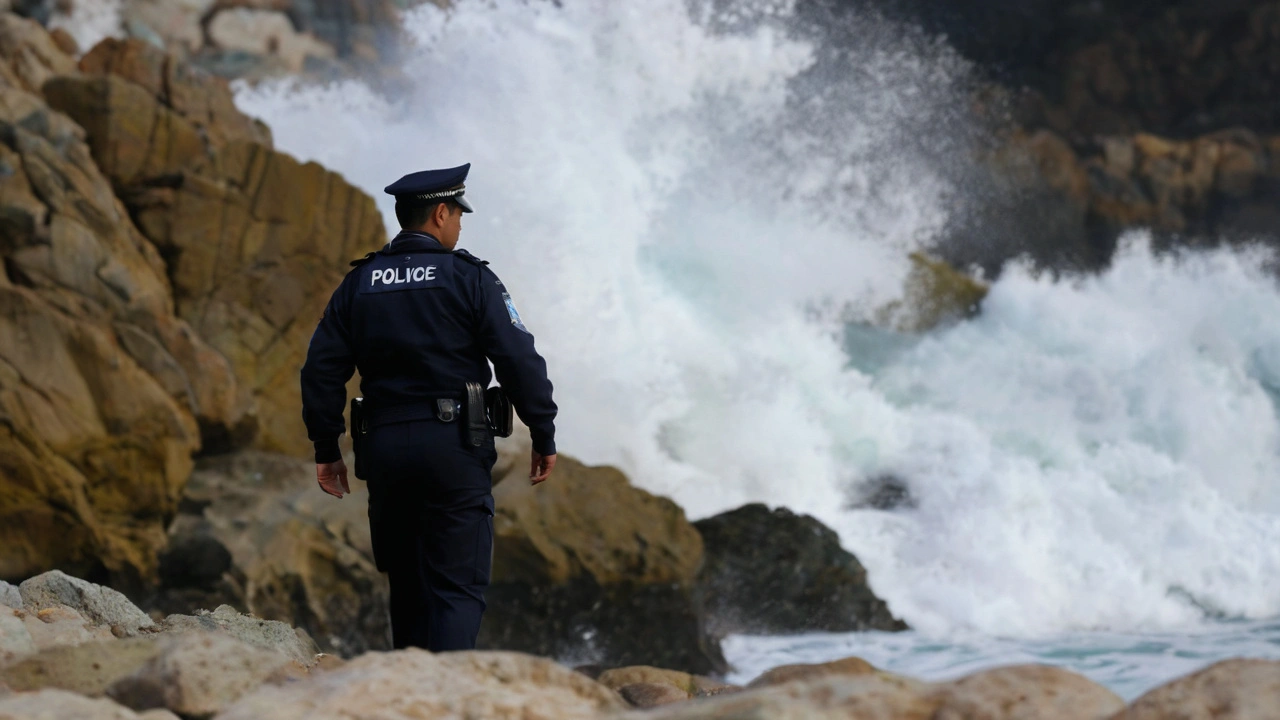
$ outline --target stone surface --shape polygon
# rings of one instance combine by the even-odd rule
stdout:
[[[545,659],[513,653],[485,652],[457,652],[434,655],[414,649],[387,653],[369,653],[339,668],[284,687],[265,687],[248,696],[219,715],[219,720],[285,720],[290,718],[319,720],[357,717],[398,718],[484,718],[492,720],[566,720],[594,718],[627,707],[615,693],[585,677]]]
[[[639,684],[656,685],[665,684],[676,688],[685,693],[687,698],[695,693],[694,677],[687,673],[648,666],[631,666],[612,669],[603,672],[596,678],[599,683],[613,690],[619,690],[626,685]]]
[[[0,698],[0,720],[137,720],[139,715],[107,699],[91,699],[65,690],[49,689],[27,693],[20,693]]]
[[[797,680],[810,680],[831,676],[857,676],[873,674],[877,671],[869,662],[857,657],[850,657],[825,663],[785,665],[770,669],[751,681],[747,686],[752,688],[776,685]]]
[[[247,693],[257,688],[291,662],[285,655],[249,645],[222,634],[210,633],[186,633],[165,639],[159,652],[131,674],[115,681],[105,690],[108,696],[133,710],[167,709],[185,717],[211,717]]]
[[[935,701],[928,696],[930,685],[884,673],[853,677],[835,676],[756,689],[685,703],[675,704],[619,715],[619,720],[700,720],[754,718],[779,720],[934,720]]]
[[[854,556],[841,548],[837,534],[809,516],[799,516],[783,508],[772,510],[757,503],[696,522],[706,548],[706,559],[699,576],[699,587],[705,598],[709,626],[718,636],[734,632],[781,633],[806,631],[901,630],[907,626],[895,618],[867,584],[866,571]]]
[[[169,633],[182,633],[195,631],[220,633],[250,646],[280,654],[307,667],[315,664],[318,651],[313,641],[305,633],[279,621],[267,620],[240,613],[230,606],[222,606],[212,612],[202,611],[193,616],[171,615],[165,618],[160,625],[162,630]]]
[[[5,605],[11,608],[21,608],[23,604],[22,598],[18,587],[0,579],[0,604]]]
[[[133,673],[162,651],[167,639],[153,636],[143,638],[115,639],[47,649],[0,670],[0,681],[19,692],[56,688],[87,696],[101,697],[114,682]]]
[[[22,621],[37,650],[42,650],[66,646],[72,646],[113,639],[115,636],[110,627],[94,624],[78,612],[70,608],[58,606],[43,609],[36,612],[22,612]]]
[[[316,39],[308,33],[301,33],[295,30],[289,18],[283,12],[242,8],[235,8],[220,12],[213,16],[207,26],[207,31],[211,40],[221,49],[279,58],[289,72],[297,73],[303,70],[309,57],[330,58],[337,56],[333,47]]]
[[[974,674],[942,686],[934,695],[938,703],[935,720],[962,720],[984,718],[1000,718],[1004,720],[1096,720],[1107,717],[1124,707],[1124,701],[1113,692],[1077,674],[1059,668],[1040,665],[1026,665],[992,669]]]
[[[36,647],[32,638],[23,621],[19,616],[20,612],[5,604],[0,604],[0,667],[10,664],[36,652]]]
[[[1267,660],[1234,659],[1220,662],[1193,674],[1173,681],[1150,691],[1131,703],[1127,709],[1112,716],[1112,720],[1258,720],[1274,718],[1280,705],[1280,662]]]
[[[723,671],[725,665],[717,644],[703,629],[700,607],[691,587],[702,557],[702,541],[675,502],[632,487],[621,472],[608,467],[592,468],[562,456],[557,466],[555,482],[532,488],[518,462],[495,487],[496,512],[493,583],[486,595],[489,607],[480,635],[481,647],[513,649],[545,656],[586,658],[603,665],[647,664],[703,673]]]
[[[692,698],[690,694],[671,685],[663,683],[636,683],[626,685],[618,688],[619,695],[631,706],[639,708],[648,708],[686,701]]]
[[[881,323],[905,332],[925,332],[946,324],[976,315],[988,291],[987,285],[954,268],[945,261],[919,252],[910,254],[911,268],[904,283],[903,298],[881,310]]]
[[[55,570],[26,580],[18,587],[27,610],[35,611],[62,606],[74,609],[94,624],[109,627],[119,636],[133,636],[144,630],[155,627],[155,622],[118,591],[91,583]]]

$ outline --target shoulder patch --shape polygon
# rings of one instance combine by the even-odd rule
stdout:
[[[510,318],[512,325],[521,331],[531,334],[522,322],[511,296],[507,293],[503,291],[502,297]]]
[[[353,267],[359,267],[373,260],[378,255],[378,251],[372,251],[362,258],[351,261],[350,265]]]

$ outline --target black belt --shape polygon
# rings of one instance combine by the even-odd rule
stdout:
[[[363,425],[360,429],[366,431],[384,425],[405,422],[434,419],[444,422],[453,422],[461,415],[462,405],[455,399],[448,397],[440,397],[419,402],[379,407],[366,405],[363,409]]]

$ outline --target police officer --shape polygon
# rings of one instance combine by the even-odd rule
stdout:
[[[532,436],[531,483],[546,481],[555,464],[554,421],[557,412],[545,364],[502,281],[480,260],[457,247],[462,215],[473,210],[464,196],[468,166],[408,174],[384,190],[396,198],[396,215],[403,230],[383,249],[358,261],[334,293],[313,335],[302,375],[303,416],[314,447],[319,486],[338,498],[351,491],[337,441],[344,431],[345,385],[356,369],[360,372],[367,433],[357,435],[357,474],[368,482],[371,531],[376,565],[389,576],[393,647],[417,646],[434,652],[474,648],[485,604],[492,554],[494,507],[490,474],[497,457],[491,433],[478,438],[466,413],[464,388],[468,382],[487,388],[491,379],[489,364]]]

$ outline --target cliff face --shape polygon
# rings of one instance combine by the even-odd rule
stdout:
[[[311,330],[340,274],[341,260],[384,242],[385,232],[372,200],[334,174],[272,150],[267,129],[236,111],[226,86],[137,41],[107,43],[76,64],[39,25],[9,13],[0,15],[0,249],[5,271],[0,278],[0,547],[0,577],[22,578],[53,566],[135,580],[150,575],[196,453],[250,445],[303,452],[296,378]]]

